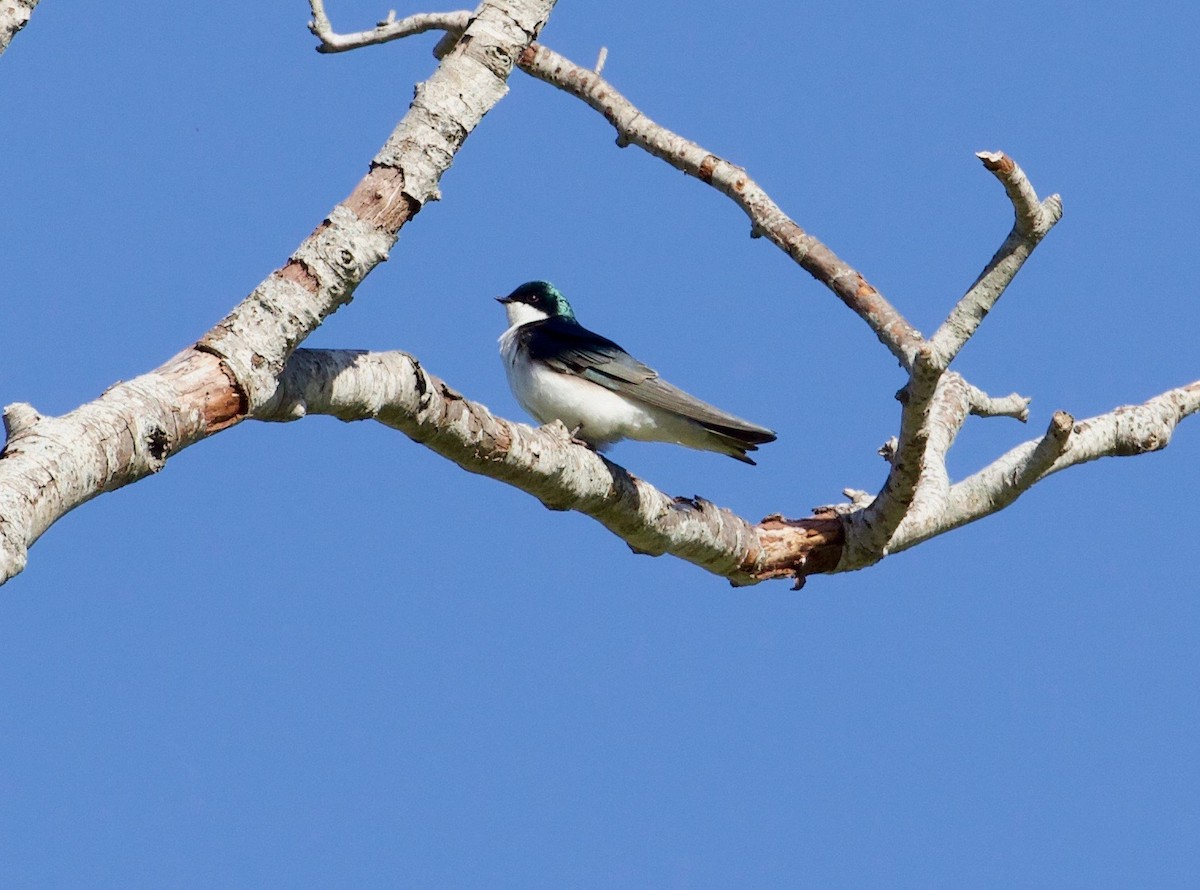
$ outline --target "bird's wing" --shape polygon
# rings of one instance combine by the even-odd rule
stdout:
[[[716,433],[744,442],[761,444],[776,439],[772,431],[732,415],[694,397],[660,378],[656,371],[634,358],[616,343],[571,322],[551,318],[524,326],[518,333],[532,359],[542,361],[555,370],[579,376],[636,401],[685,416]]]

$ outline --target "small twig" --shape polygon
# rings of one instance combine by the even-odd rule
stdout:
[[[606,46],[602,46],[599,51],[598,57],[595,65],[593,71],[598,76],[600,76],[604,68],[606,62],[608,51]]]
[[[1014,161],[1002,152],[979,152],[978,156],[986,167],[1001,181],[1014,207],[1015,223],[1008,236],[977,279],[960,300],[930,340],[944,363],[948,365],[978,328],[984,317],[988,314],[1038,243],[1062,216],[1062,201],[1056,194],[1040,202],[1026,175]]]
[[[976,154],[986,168],[1000,180],[1014,208],[1016,231],[1024,238],[1039,241],[1060,218],[1062,210],[1060,197],[1054,194],[1044,202],[1040,201],[1027,176],[1015,161],[1003,152],[983,152]]]
[[[1027,397],[1014,393],[1001,397],[993,397],[968,383],[970,410],[970,414],[981,417],[1008,417],[1016,419],[1023,423],[1028,420],[1031,399]]]
[[[466,10],[438,13],[420,13],[396,20],[394,10],[372,30],[340,35],[334,31],[325,9],[323,0],[309,0],[313,18],[308,27],[320,42],[316,50],[323,53],[336,53],[389,42],[397,39],[433,30],[442,30],[457,37],[466,28],[471,14]]]

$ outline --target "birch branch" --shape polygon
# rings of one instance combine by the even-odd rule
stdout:
[[[946,506],[936,523],[915,523],[901,531],[892,543],[891,552],[898,552],[993,513],[1009,505],[1033,486],[1050,475],[1073,466],[1105,457],[1132,456],[1166,448],[1180,420],[1200,411],[1200,379],[1184,386],[1169,390],[1139,405],[1123,406],[1101,415],[1075,422],[1067,412],[1056,412],[1044,437],[1017,446],[985,468],[952,486],[948,494]]]
[[[337,41],[319,0],[313,0],[313,32],[336,51],[442,27],[453,39],[438,44],[445,61],[425,84],[363,181],[281,268],[198,343],[150,374],[113,387],[103,397],[61,418],[44,418],[28,405],[10,405],[4,416],[8,439],[0,459],[0,583],[23,568],[28,546],[56,519],[83,501],[157,471],[179,449],[245,418],[291,421],[312,412],[384,422],[467,469],[524,489],[553,509],[574,509],[601,522],[638,552],[676,555],[739,584],[857,568],[1002,508],[1048,474],[1083,461],[1164,448],[1179,420],[1200,410],[1200,381],[1077,424],[1060,411],[1043,437],[1019,447],[968,479],[951,485],[944,459],[968,415],[1027,417],[1029,400],[1016,394],[994,399],[946,369],[1062,209],[1055,198],[1040,203],[1021,170],[1002,154],[980,156],[1004,183],[1017,215],[1012,234],[936,335],[927,342],[863,277],[790,220],[742,170],[649,120],[598,76],[531,42],[554,0],[496,0],[469,17],[456,13],[413,16]],[[359,281],[385,257],[400,227],[437,194],[438,181],[468,134],[506,89],[505,80],[517,56],[528,71],[582,98],[612,121],[620,136],[729,195],[751,219],[753,234],[765,234],[859,314],[910,372],[896,445],[887,451],[892,471],[878,496],[847,490],[854,503],[791,521],[776,513],[754,524],[697,497],[674,499],[571,440],[561,425],[535,429],[494,416],[422,369],[416,360],[403,354],[294,350],[299,342],[352,294]]]
[[[634,144],[681,171],[709,185],[734,201],[750,219],[752,235],[766,237],[833,293],[866,322],[878,338],[907,369],[910,365],[922,336],[864,276],[836,255],[832,250],[789,218],[759,185],[741,168],[650,119],[596,72],[576,64],[543,45],[533,44],[524,52],[519,63],[522,70],[577,97],[604,116],[618,132],[618,145]]]
[[[878,338],[907,368],[922,337],[866,278],[838,257],[833,251],[790,219],[746,171],[649,119],[600,75],[608,53],[604,51],[591,71],[540,44],[531,44],[518,61],[523,71],[579,98],[602,115],[616,128],[619,146],[633,144],[731,198],[750,219],[752,236],[765,236],[829,289],[870,326]],[[313,33],[321,40],[321,52],[338,52],[383,43],[412,31],[418,19],[423,26],[433,19],[415,15],[396,22],[382,22],[375,30],[342,35],[334,33],[324,12],[322,0],[311,0],[314,13]],[[448,33],[453,34],[461,13],[440,14]]]
[[[1040,240],[1061,216],[1062,204],[1056,195],[1041,203],[1024,172],[1006,154],[979,153],[986,167],[1001,180],[1014,207],[1015,223],[1004,243],[934,336],[918,345],[903,396],[900,436],[890,454],[891,470],[881,491],[869,504],[845,514],[847,542],[839,568],[849,570],[872,564],[895,550],[896,542],[913,536],[913,528],[938,529],[948,508],[951,489],[945,458],[968,415],[1027,417],[1029,400],[1015,394],[1001,399],[992,398],[946,369],[972,335]],[[1038,453],[1043,454],[1064,441],[1048,433],[1047,443]]]
[[[311,414],[328,414],[347,421],[373,419],[398,430],[469,471],[494,478],[533,495],[551,510],[575,510],[599,522],[641,554],[678,556],[739,586],[784,576],[802,580],[806,574],[831,571],[838,561],[842,536],[840,520],[828,515],[790,521],[776,514],[755,525],[699,497],[671,497],[594,452],[575,443],[560,422],[536,429],[494,416],[484,405],[471,401],[428,372],[411,356],[404,353],[306,349],[295,352],[280,377],[276,393],[252,414],[258,420],[289,421]]]
[[[309,0],[313,18],[309,26],[310,30],[320,41],[316,51],[323,53],[337,53],[373,45],[379,45],[401,38],[434,30],[455,34],[459,34],[466,29],[471,16],[470,12],[464,10],[440,13],[423,13],[411,15],[399,20],[394,18],[394,13],[371,30],[341,35],[334,31],[326,13],[323,0]]]
[[[25,27],[31,15],[40,0],[0,0],[0,54],[1,56],[17,33]]]
[[[847,546],[838,565],[845,570],[864,567],[887,555],[891,538],[911,508],[922,480],[938,469],[930,459],[931,440],[937,431],[938,417],[934,414],[935,397],[943,380],[944,369],[937,364],[932,348],[926,343],[916,351],[908,384],[896,395],[902,406],[900,432],[895,446],[887,449],[891,466],[885,483],[874,499],[861,509],[846,514]],[[941,435],[952,440],[958,429]]]
[[[273,395],[277,376],[296,346],[330,314],[350,299],[356,286],[386,255],[398,232],[426,201],[438,198],[437,183],[468,135],[507,89],[506,80],[519,53],[539,33],[555,0],[484,0],[460,41],[419,89],[409,110],[374,160],[370,172],[288,260],[195,345],[148,374],[111,388],[99,399],[58,418],[42,418],[30,406],[10,406],[5,415],[8,438],[0,458],[0,584],[24,569],[28,548],[59,517],[97,494],[126,485],[160,469],[171,455],[206,436],[234,424]]]
[[[1015,220],[1011,231],[983,271],[932,337],[931,344],[947,366],[975,332],[982,321],[995,305],[1033,250],[1061,217],[1063,209],[1061,198],[1056,194],[1041,202],[1026,175],[1014,161],[1002,152],[979,152],[978,156],[986,168],[1001,181],[1014,208]]]
[[[418,86],[411,107],[372,162],[369,173],[288,260],[198,343],[198,348],[223,358],[237,381],[244,386],[251,411],[274,391],[276,377],[294,348],[331,313],[352,299],[355,288],[378,263],[384,261],[402,226],[429,201],[440,199],[438,183],[464,141],[489,109],[507,93],[506,81],[520,52],[538,34],[556,0],[488,0],[477,11],[461,39],[426,82]]]

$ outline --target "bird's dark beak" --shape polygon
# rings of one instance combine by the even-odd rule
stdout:
[[[506,304],[512,302],[511,296],[495,297],[496,301],[502,304]]]

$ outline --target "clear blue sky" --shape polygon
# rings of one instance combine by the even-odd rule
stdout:
[[[705,887],[1194,886],[1200,878],[1198,479],[1200,420],[1186,421],[1165,453],[1093,464],[1055,477],[1001,514],[856,574],[738,590],[680,561],[636,556],[596,524],[459,469],[381,426],[318,418],[288,425],[244,424],[174,457],[161,475],[86,505],[56,525],[32,550],[29,568],[0,593],[0,882],[8,886]],[[959,476],[1042,430],[1055,408],[1086,417],[1197,378],[1197,7],[1180,2],[1133,9],[1047,2],[1018,13],[977,4],[561,2],[543,39],[587,65],[607,45],[607,76],[648,114],[745,167],[796,220],[856,265],[922,329],[932,330],[1004,237],[1012,211],[973,152],[1003,148],[1024,166],[1041,194],[1062,193],[1067,212],[962,356],[959,367],[986,390],[1034,396],[1032,424],[972,420],[952,456]],[[0,62],[0,146],[4,186],[0,399],[59,414],[158,364],[201,334],[268,274],[354,185],[432,67],[432,35],[334,58],[315,54],[304,1],[171,7],[135,1],[108,15],[46,0]],[[695,393],[779,431],[756,467],[663,445],[619,445],[612,457],[670,493],[703,496],[754,518],[777,511],[795,515],[884,478],[876,448],[895,431],[900,370],[859,320],[763,240],[727,200],[633,148],[619,151],[604,120],[569,96],[516,73],[509,97],[490,114],[391,255],[309,345],[408,350],[468,395],[519,419],[495,350],[504,319],[491,298],[532,277],[550,277],[573,299],[580,317]],[[345,31],[372,25],[387,5],[330,0],[332,20]]]

